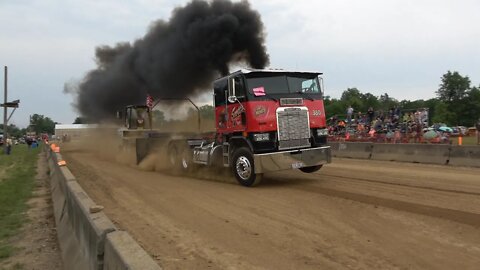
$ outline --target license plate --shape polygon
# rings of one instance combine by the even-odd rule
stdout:
[[[291,165],[293,169],[297,169],[305,166],[303,162],[296,162]]]

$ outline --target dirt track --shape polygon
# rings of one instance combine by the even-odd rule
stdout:
[[[101,159],[90,153],[73,151],[61,151],[77,179],[97,203],[104,205],[106,214],[121,228],[126,230],[166,269],[478,269],[480,262],[480,169],[476,169],[388,162],[338,159],[315,174],[304,174],[298,171],[289,171],[267,175],[262,185],[256,188],[245,188],[222,176],[199,179],[145,171]]]

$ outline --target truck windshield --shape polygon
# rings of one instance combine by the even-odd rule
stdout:
[[[247,78],[247,81],[249,93],[257,97],[272,94],[280,94],[303,93],[320,94],[321,92],[319,85],[318,79],[316,74],[277,74],[273,74],[266,77],[264,73],[263,76],[258,76]]]

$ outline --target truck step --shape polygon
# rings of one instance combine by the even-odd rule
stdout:
[[[225,167],[229,167],[230,164],[229,159],[229,143],[224,142],[223,145],[222,149],[223,159],[222,157],[223,162],[223,166]]]

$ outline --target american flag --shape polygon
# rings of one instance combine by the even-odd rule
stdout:
[[[146,102],[146,106],[147,106],[151,109],[153,107],[153,103],[154,99],[148,94],[147,95]]]

